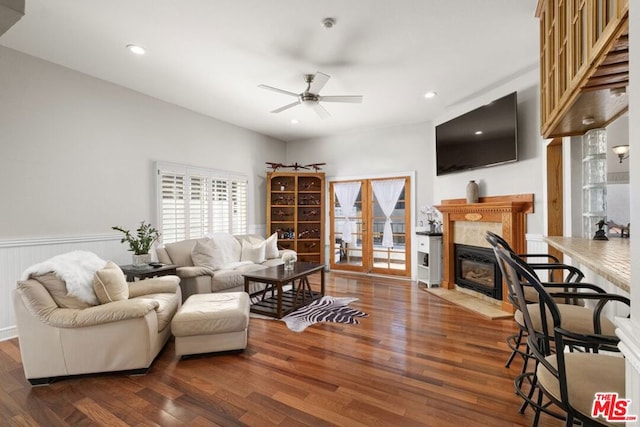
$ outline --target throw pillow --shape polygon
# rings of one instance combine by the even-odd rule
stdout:
[[[241,257],[241,244],[234,236],[228,233],[219,232],[208,235],[207,237],[210,237],[220,249],[223,258],[222,265],[226,264],[239,261]]]
[[[191,256],[194,266],[205,267],[212,270],[219,270],[223,263],[224,258],[222,255],[221,250],[212,239],[206,238],[208,239],[199,239],[196,243],[192,251]]]
[[[274,233],[266,239],[265,244],[266,247],[265,254],[266,259],[273,259],[279,257],[279,252],[277,244],[277,240],[278,236],[277,233]]]
[[[91,305],[84,301],[72,295],[69,295],[67,290],[66,283],[52,272],[40,275],[32,275],[31,278],[36,280],[41,283],[44,288],[46,289],[58,306],[62,308],[83,309],[90,307]]]
[[[247,241],[243,241],[242,245],[241,256],[241,261],[250,261],[254,263],[259,264],[266,260],[265,255],[266,248],[265,241],[254,245]]]
[[[121,300],[127,300],[129,297],[129,287],[124,274],[120,267],[111,261],[110,260],[104,268],[95,272],[93,283],[93,288],[101,304]]]

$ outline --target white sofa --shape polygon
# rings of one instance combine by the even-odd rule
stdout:
[[[275,234],[266,239],[256,235],[233,235],[226,233],[214,233],[206,237],[175,242],[156,249],[158,260],[163,263],[177,265],[177,274],[181,280],[180,285],[184,302],[190,295],[217,292],[235,292],[244,291],[244,278],[241,274],[283,264],[282,257],[285,253],[296,253],[290,249],[279,250],[277,246],[277,235]],[[262,285],[252,282],[250,293],[259,291]]]

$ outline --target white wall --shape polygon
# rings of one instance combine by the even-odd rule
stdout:
[[[222,122],[109,83],[0,46],[0,193],[2,197],[0,219],[0,338],[10,335],[14,323],[9,294],[24,268],[58,253],[76,248],[94,250],[102,257],[122,262],[130,259],[125,246],[114,240],[113,224],[132,228],[143,219],[156,223],[154,162],[160,160],[244,173],[250,177],[249,228],[262,230],[265,222],[266,161],[285,161],[285,143],[227,123]]]
[[[467,182],[474,179],[479,185],[481,197],[530,193],[534,193],[534,213],[527,216],[527,234],[543,234],[544,215],[543,211],[544,189],[544,182],[543,178],[544,164],[543,154],[544,142],[540,134],[538,74],[537,70],[533,70],[511,81],[493,89],[473,99],[449,108],[446,113],[434,120],[434,124],[437,125],[517,90],[518,104],[518,162],[433,177],[433,197],[437,200],[457,198],[465,198]],[[431,155],[430,161],[432,168],[435,168],[435,161]],[[432,147],[430,153],[435,152]]]
[[[535,193],[535,213],[528,216],[528,236],[534,237],[543,234],[543,176],[544,166],[542,155],[544,143],[539,133],[539,114],[538,73],[533,70],[480,96],[450,108],[438,120],[439,124],[514,91],[518,91],[518,139],[519,161],[515,163],[437,177],[435,173],[435,125],[430,122],[368,130],[327,137],[292,142],[287,145],[287,162],[309,163],[326,162],[325,171],[330,178],[385,176],[415,172],[416,180],[416,192],[413,205],[414,215],[420,206],[438,204],[442,199],[465,198],[466,183],[473,178],[479,182],[481,195],[498,195]],[[414,258],[412,268],[414,278],[416,269]]]
[[[621,338],[621,348],[626,358],[626,398],[631,399],[631,407],[629,413],[636,415],[640,418],[640,281],[640,262],[631,262],[631,319],[620,320],[616,323],[619,328],[616,332]],[[630,154],[629,162],[631,194],[637,194],[633,189],[640,189],[640,144],[635,141],[640,141],[640,85],[640,49],[630,49],[629,57],[630,71],[630,82],[637,82],[629,85],[629,132]],[[630,205],[631,233],[631,260],[640,260],[640,242],[637,231],[640,223],[640,197],[631,197]],[[630,45],[640,46],[640,2],[629,2],[629,29]],[[627,423],[627,425],[640,425],[640,420],[636,423]]]
[[[380,176],[416,170],[417,188],[417,198],[413,206],[431,205],[435,203],[432,185],[435,172],[435,164],[431,161],[433,156],[434,138],[433,125],[429,122],[417,124],[382,128],[350,133],[329,137],[304,140],[287,143],[287,162],[311,163],[326,162],[324,169],[328,177]]]
[[[416,171],[417,181],[417,193],[414,207],[437,204],[443,199],[464,198],[466,186],[469,180],[474,179],[479,182],[481,195],[499,195],[529,193],[535,193],[535,213],[528,216],[528,233],[543,234],[543,182],[541,176],[544,170],[542,155],[544,144],[539,131],[539,114],[538,73],[534,70],[510,82],[495,88],[474,99],[450,108],[434,122],[383,128],[328,137],[292,142],[287,145],[287,161],[303,163],[326,162],[325,172],[332,177],[369,175],[378,173],[382,175],[397,172]],[[435,124],[443,122],[514,91],[518,91],[518,138],[519,162],[436,177],[435,172]]]
[[[265,161],[283,161],[286,145],[280,141],[228,124],[12,50],[0,46],[0,144],[2,152],[0,156],[0,187],[7,207],[0,218],[0,238],[105,233],[115,224],[130,226],[142,220],[155,220],[153,163],[159,160],[241,172],[250,176],[254,188],[249,224],[265,224],[264,193]]]

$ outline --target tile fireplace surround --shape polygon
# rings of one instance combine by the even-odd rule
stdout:
[[[469,204],[463,199],[455,199],[443,200],[441,204],[435,207],[443,214],[443,275],[441,287],[445,289],[453,289],[455,286],[454,243],[486,247],[490,247],[484,237],[487,230],[491,231],[502,236],[512,247],[517,253],[524,253],[526,249],[526,215],[533,212],[534,194],[521,194],[501,196],[481,197],[478,203]],[[506,286],[503,282],[502,310],[513,312],[513,308],[507,298]]]

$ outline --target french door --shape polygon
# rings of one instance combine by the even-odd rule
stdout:
[[[410,176],[392,178],[366,179],[343,181],[331,181],[329,187],[330,199],[330,241],[332,245],[330,256],[330,269],[337,270],[404,276],[409,277],[411,264],[410,195]]]

